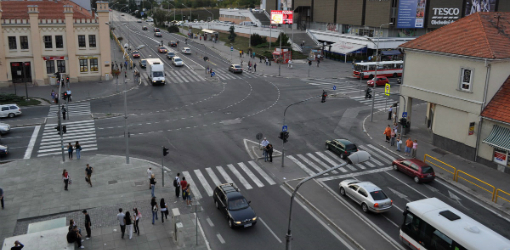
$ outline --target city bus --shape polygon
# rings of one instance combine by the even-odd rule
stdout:
[[[485,249],[490,250],[503,249],[510,249],[510,241],[504,237],[478,222],[456,209],[436,198],[429,198],[408,203],[404,212],[404,222],[400,229],[400,237],[403,243],[411,249],[430,250],[430,249],[445,250],[474,250]]]
[[[381,62],[377,62],[378,67],[377,72],[377,76],[396,77],[401,76],[403,71],[403,61],[383,61]],[[363,78],[373,79],[375,75],[376,62],[361,62],[356,64],[355,62],[353,72],[353,77],[360,79],[360,72]]]

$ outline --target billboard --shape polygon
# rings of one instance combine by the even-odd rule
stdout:
[[[291,10],[271,10],[271,24],[293,24],[293,11]]]
[[[492,12],[496,11],[497,0],[469,0],[471,1],[466,1],[465,9],[464,11],[464,15],[467,16],[477,12]]]
[[[426,0],[399,0],[398,9],[398,13],[397,28],[424,28],[424,20],[425,14]]]
[[[427,15],[427,22],[426,28],[438,28],[456,21],[462,17],[462,2],[466,0],[461,1],[457,0],[443,0],[439,1],[431,1],[430,4]]]

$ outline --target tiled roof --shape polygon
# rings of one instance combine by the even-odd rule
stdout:
[[[497,59],[510,58],[510,12],[479,12],[460,19],[459,20],[401,45],[399,47],[414,49],[475,57],[491,59]]]
[[[39,19],[65,19],[63,5],[73,5],[73,18],[78,19],[84,18],[89,19],[94,17],[88,11],[80,7],[75,3],[71,1],[51,1],[46,0],[42,1],[1,1],[2,19],[29,19],[28,9],[28,5],[38,5]]]
[[[510,75],[489,103],[484,109],[482,113],[482,117],[484,117],[504,122],[510,123]]]

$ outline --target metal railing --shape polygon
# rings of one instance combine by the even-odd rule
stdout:
[[[453,180],[456,181],[456,177],[457,169],[454,167],[438,159],[427,154],[425,154],[423,162],[428,163],[442,169],[447,172],[452,174],[453,176]],[[444,167],[438,164],[435,163],[438,162],[439,162],[445,166],[450,168],[454,171],[452,172],[451,170]],[[437,162],[435,162],[431,161],[433,160]]]
[[[494,201],[495,194],[496,192],[496,188],[492,185],[473,176],[468,174],[465,172],[461,170],[457,170],[456,177],[456,179],[457,183],[459,178],[483,190],[492,194],[491,200]],[[491,190],[490,190],[486,187],[480,185],[483,184],[491,188],[493,189]],[[461,175],[460,174],[466,175],[464,177]],[[467,177],[471,178],[469,179],[465,178]]]
[[[499,196],[499,192],[501,192],[508,196],[509,197],[510,197],[510,193],[508,193],[500,189],[497,189],[495,194],[494,196],[494,200],[493,200],[496,204],[498,200],[498,196],[499,197],[507,202],[509,202],[510,204],[510,200],[501,196],[500,194]]]

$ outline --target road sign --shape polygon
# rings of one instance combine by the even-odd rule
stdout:
[[[284,125],[283,127],[282,125],[282,132],[286,132],[288,127],[286,126],[288,125]]]
[[[336,85],[334,85],[333,88],[333,90],[336,90]]]
[[[234,48],[233,47],[232,45],[230,48],[230,49],[232,52]]]
[[[143,10],[141,13],[141,16],[145,15],[144,14]]]
[[[390,94],[390,85],[388,82],[385,86],[385,95],[389,96]]]
[[[402,114],[402,118],[406,118],[407,116],[407,112],[403,112]]]

